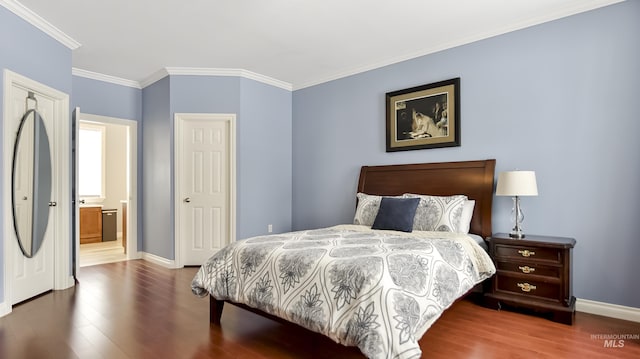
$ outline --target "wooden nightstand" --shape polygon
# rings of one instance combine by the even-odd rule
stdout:
[[[572,291],[572,250],[576,242],[574,238],[528,235],[522,239],[511,239],[508,234],[500,233],[488,238],[490,255],[493,260],[497,270],[496,274],[492,277],[490,287],[485,289],[484,300],[486,305],[495,309],[500,309],[502,303],[516,307],[524,308],[543,313],[551,313],[553,321],[572,325],[575,314],[575,298]]]

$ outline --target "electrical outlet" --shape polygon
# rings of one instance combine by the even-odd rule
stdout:
[[[268,233],[272,233],[273,231],[273,226],[272,224],[268,224],[268,229],[267,227]]]

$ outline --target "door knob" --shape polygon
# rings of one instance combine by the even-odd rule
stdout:
[[[51,202],[49,202],[49,206],[52,207],[57,206],[57,202],[53,201]]]
[[[190,197],[185,197],[183,201],[187,203],[190,203],[191,201]]]

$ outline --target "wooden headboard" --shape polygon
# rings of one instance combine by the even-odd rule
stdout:
[[[470,228],[470,232],[481,236],[485,238],[491,235],[492,230],[491,223],[492,204],[494,181],[495,159],[488,160],[414,164],[375,166],[362,166],[358,186],[358,192],[376,195],[383,195],[394,196],[409,193],[423,194],[444,196],[449,195],[463,194],[476,201]]]

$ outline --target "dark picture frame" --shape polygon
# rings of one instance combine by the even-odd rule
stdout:
[[[386,93],[386,152],[461,146],[460,111],[460,77],[392,92]]]

